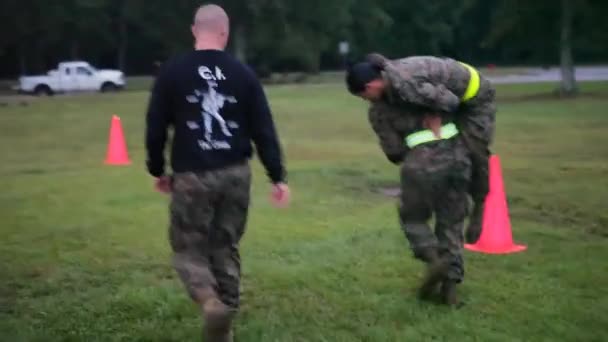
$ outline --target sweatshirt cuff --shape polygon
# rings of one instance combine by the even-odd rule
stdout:
[[[151,175],[157,178],[158,178],[164,175],[164,167],[163,162],[157,163],[153,163],[149,161],[147,161],[147,165],[148,171]]]
[[[279,169],[273,170],[269,172],[269,177],[273,184],[282,183],[287,183],[286,178],[286,174],[285,170],[281,168],[282,169]]]

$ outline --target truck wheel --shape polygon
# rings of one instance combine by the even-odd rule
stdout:
[[[110,92],[114,92],[118,90],[118,88],[115,84],[110,82],[105,82],[107,83],[103,83],[101,87],[101,92],[105,93]]]
[[[37,85],[34,90],[34,94],[37,96],[49,96],[53,95],[53,91],[51,89],[48,85]]]

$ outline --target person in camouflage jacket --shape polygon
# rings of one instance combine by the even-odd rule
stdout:
[[[473,244],[480,236],[485,198],[489,190],[489,174],[488,163],[491,152],[489,148],[494,138],[496,109],[495,98],[495,90],[488,80],[476,70],[470,66],[452,59],[429,56],[417,56],[394,60],[390,60],[378,54],[369,54],[366,62],[353,66],[349,75],[351,85],[359,85],[353,88],[349,86],[351,92],[368,100],[381,101],[398,107],[407,108],[417,107],[421,113],[433,113],[444,118],[448,115],[453,117],[459,131],[459,135],[470,152],[473,165],[471,185],[469,191],[473,199],[474,207],[466,234],[466,240]]]
[[[430,299],[441,283],[440,297],[447,305],[455,305],[459,303],[456,292],[456,285],[464,279],[464,264],[462,256],[463,238],[463,226],[468,208],[467,190],[470,182],[471,164],[468,151],[461,140],[455,137],[422,143],[417,145],[404,143],[408,137],[422,131],[431,126],[427,115],[420,113],[420,108],[413,107],[395,106],[382,101],[372,102],[369,111],[369,121],[378,138],[381,148],[390,161],[401,166],[401,191],[398,208],[401,227],[409,242],[414,256],[427,263],[427,272],[419,291],[421,299]],[[434,232],[428,223],[434,213],[436,220]]]

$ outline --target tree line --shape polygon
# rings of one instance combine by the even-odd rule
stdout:
[[[338,42],[349,41],[351,58],[357,58],[370,51],[377,51],[392,57],[427,54],[449,56],[477,64],[520,65],[556,65],[565,60],[577,63],[596,63],[608,60],[608,46],[605,42],[608,31],[608,22],[603,18],[608,11],[608,1],[597,0],[307,0],[223,0],[214,2],[225,7],[231,18],[232,34],[229,49],[263,75],[273,72],[296,71],[316,72],[320,70],[339,68],[344,61],[338,50]],[[53,67],[61,60],[84,59],[99,67],[119,68],[130,74],[148,74],[154,72],[155,65],[176,53],[193,47],[189,29],[194,11],[202,2],[191,0],[65,0],[58,1],[36,0],[2,0],[0,6],[0,78],[41,72]]]

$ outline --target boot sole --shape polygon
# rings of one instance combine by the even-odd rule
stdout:
[[[437,265],[431,266],[425,277],[425,279],[419,289],[418,294],[419,298],[423,300],[430,300],[437,291],[438,286],[445,277],[447,273],[448,269],[448,265],[446,261],[440,261]]]
[[[232,333],[233,332],[219,332],[210,330],[207,326],[203,330],[203,340],[207,342],[232,342],[234,341],[234,337]]]
[[[205,324],[208,330],[213,331],[228,331],[230,327],[233,314],[229,311],[221,312],[205,313]]]

